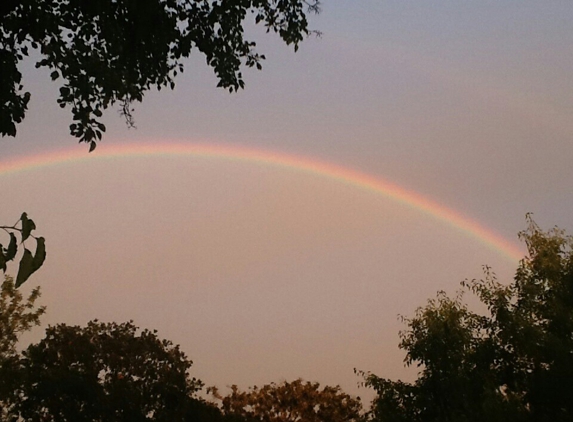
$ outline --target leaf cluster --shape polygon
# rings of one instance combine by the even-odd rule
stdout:
[[[35,237],[31,232],[37,228],[34,221],[28,218],[27,214],[24,212],[16,223],[11,226],[0,226],[1,230],[8,234],[9,238],[8,246],[4,247],[0,242],[0,270],[6,273],[7,267],[7,263],[15,259],[18,252],[19,244],[24,245],[23,253],[20,259],[18,271],[15,284],[16,288],[20,287],[27,279],[43,265],[46,257],[45,239],[42,237]],[[36,247],[34,254],[24,244],[29,238],[33,238],[36,242]],[[17,233],[20,237],[20,242],[18,242]]]
[[[106,129],[100,118],[104,110],[117,103],[128,124],[133,126],[132,103],[142,101],[144,93],[151,88],[174,87],[174,78],[184,69],[183,60],[195,49],[202,53],[218,78],[218,86],[233,92],[245,86],[241,70],[242,65],[260,68],[264,56],[255,52],[256,42],[245,39],[243,25],[248,16],[280,36],[285,43],[294,45],[295,50],[309,31],[306,12],[318,12],[318,0],[175,0],[108,0],[90,1],[68,0],[6,0],[0,7],[0,85],[0,133],[15,137],[16,125],[24,118],[31,93],[23,91],[18,64],[28,54],[30,48],[40,51],[41,58],[35,66],[50,69],[52,80],[61,80],[60,94],[57,102],[62,107],[71,107],[73,122],[70,126],[71,134],[94,149]]]
[[[45,307],[37,307],[36,302],[40,295],[40,287],[34,288],[25,300],[21,291],[16,286],[12,277],[5,275],[4,280],[1,286],[0,299],[0,361],[16,353],[15,347],[20,334],[27,331],[34,326],[39,324],[41,315],[45,314]]]
[[[12,277],[5,275],[0,294],[0,420],[7,420],[10,412],[10,403],[14,395],[14,387],[18,382],[20,375],[18,368],[18,354],[16,348],[17,342],[21,334],[40,324],[40,318],[45,312],[45,307],[38,307],[36,303],[40,295],[40,288],[38,287],[32,290],[25,300],[21,289],[17,289]]]

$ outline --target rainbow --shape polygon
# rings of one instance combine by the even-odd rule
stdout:
[[[0,176],[3,175],[63,164],[83,162],[100,159],[120,159],[126,157],[169,156],[180,156],[207,157],[223,159],[237,160],[299,171],[327,178],[348,185],[375,193],[406,205],[427,214],[452,226],[515,262],[523,257],[523,253],[518,246],[475,221],[418,193],[410,191],[380,178],[355,170],[315,159],[282,153],[229,145],[169,143],[153,144],[122,143],[115,145],[101,145],[90,155],[82,148],[71,149],[18,158],[5,162],[0,162]]]

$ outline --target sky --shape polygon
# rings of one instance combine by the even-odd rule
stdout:
[[[558,226],[572,233],[573,131],[573,33],[570,1],[334,1],[324,2],[321,14],[311,17],[311,26],[323,35],[305,40],[297,53],[260,28],[247,28],[266,58],[262,71],[245,70],[246,89],[234,95],[215,88],[216,80],[199,53],[191,56],[173,91],[150,92],[135,108],[136,129],[128,129],[115,109],[105,114],[106,136],[92,155],[67,133],[71,115],[56,104],[58,88],[46,71],[34,69],[32,60],[23,64],[24,84],[32,93],[29,111],[15,138],[3,138],[0,142],[0,168],[38,156],[43,164],[12,172],[0,171],[0,188],[3,193],[2,222],[13,222],[26,210],[47,240],[48,257],[44,267],[27,282],[27,289],[40,283],[48,310],[42,326],[25,338],[29,341],[40,339],[46,324],[84,324],[94,317],[104,321],[133,320],[139,327],[152,328],[181,347],[194,362],[192,374],[210,385],[251,385],[300,378],[341,386],[346,391],[369,398],[372,394],[358,387],[353,367],[385,377],[412,380],[417,369],[404,367],[397,331],[404,328],[397,315],[409,316],[439,289],[454,294],[462,280],[482,277],[482,265],[490,265],[502,282],[510,283],[518,261],[452,222],[375,190],[304,168],[230,156],[160,153],[168,144],[186,148],[199,144],[290,157],[343,169],[391,184],[451,211],[506,240],[524,254],[516,234],[525,228],[525,214],[531,212],[543,228]],[[138,145],[156,149],[157,153],[135,156]],[[131,153],[110,156],[114,149],[129,144]],[[56,158],[73,154],[86,157],[62,162]]]

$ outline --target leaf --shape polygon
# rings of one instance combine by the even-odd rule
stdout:
[[[10,242],[8,247],[6,251],[5,258],[6,261],[10,261],[13,260],[17,252],[17,241],[16,237],[14,233],[10,233]]]
[[[1,269],[5,272],[7,268],[6,264],[6,260],[4,255],[2,251],[0,249],[0,269]],[[1,243],[0,246],[1,248]]]
[[[23,284],[30,276],[33,272],[33,257],[31,252],[25,248],[23,256],[20,261],[18,273],[15,284],[16,289]]]
[[[35,223],[30,219],[28,219],[27,215],[28,214],[24,212],[21,216],[22,228],[22,242],[23,242],[28,239],[32,231],[32,230],[36,229]]]
[[[37,240],[36,252],[33,258],[32,265],[32,272],[34,272],[38,270],[43,264],[46,258],[45,239],[44,237],[38,237]]]

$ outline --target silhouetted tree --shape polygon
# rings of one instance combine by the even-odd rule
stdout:
[[[203,386],[200,381],[189,376],[188,371],[192,363],[179,348],[168,341],[159,339],[154,331],[144,330],[140,332],[131,322],[121,324],[92,321],[84,328],[62,324],[48,328],[44,339],[25,350],[19,364],[21,379],[13,412],[14,417],[20,417],[27,421],[167,421],[172,422],[192,420],[198,415],[203,415],[207,421],[223,420],[217,408],[193,396]]]
[[[98,119],[108,106],[118,103],[128,123],[133,125],[131,103],[141,101],[145,92],[151,88],[174,87],[174,77],[183,70],[182,59],[188,57],[194,48],[204,54],[208,66],[212,67],[218,79],[218,86],[234,91],[244,87],[241,66],[261,68],[261,61],[265,57],[255,52],[255,42],[245,39],[243,25],[249,15],[256,24],[261,23],[270,31],[276,32],[286,44],[293,44],[295,49],[309,31],[306,15],[306,11],[318,11],[318,0],[109,0],[88,1],[67,0],[3,0],[0,5],[0,134],[15,136],[17,124],[23,121],[31,93],[23,91],[18,63],[28,54],[30,48],[38,50],[42,57],[35,66],[50,68],[52,80],[62,80],[58,102],[61,107],[71,106],[73,120],[70,129],[72,135],[89,144],[91,152],[106,128]]]
[[[424,307],[418,309],[413,319],[405,319],[408,329],[401,334],[401,348],[407,351],[406,360],[407,365],[415,364],[421,368],[415,383],[388,380],[362,372],[367,385],[375,389],[379,396],[374,400],[371,417],[379,422],[507,421],[564,422],[573,420],[573,239],[557,228],[544,233],[528,216],[529,228],[519,235],[528,246],[528,256],[521,261],[513,282],[508,285],[501,285],[487,267],[485,280],[467,281],[461,284],[475,294],[489,311],[484,315],[472,311],[463,303],[461,294],[452,299],[441,293]]]

